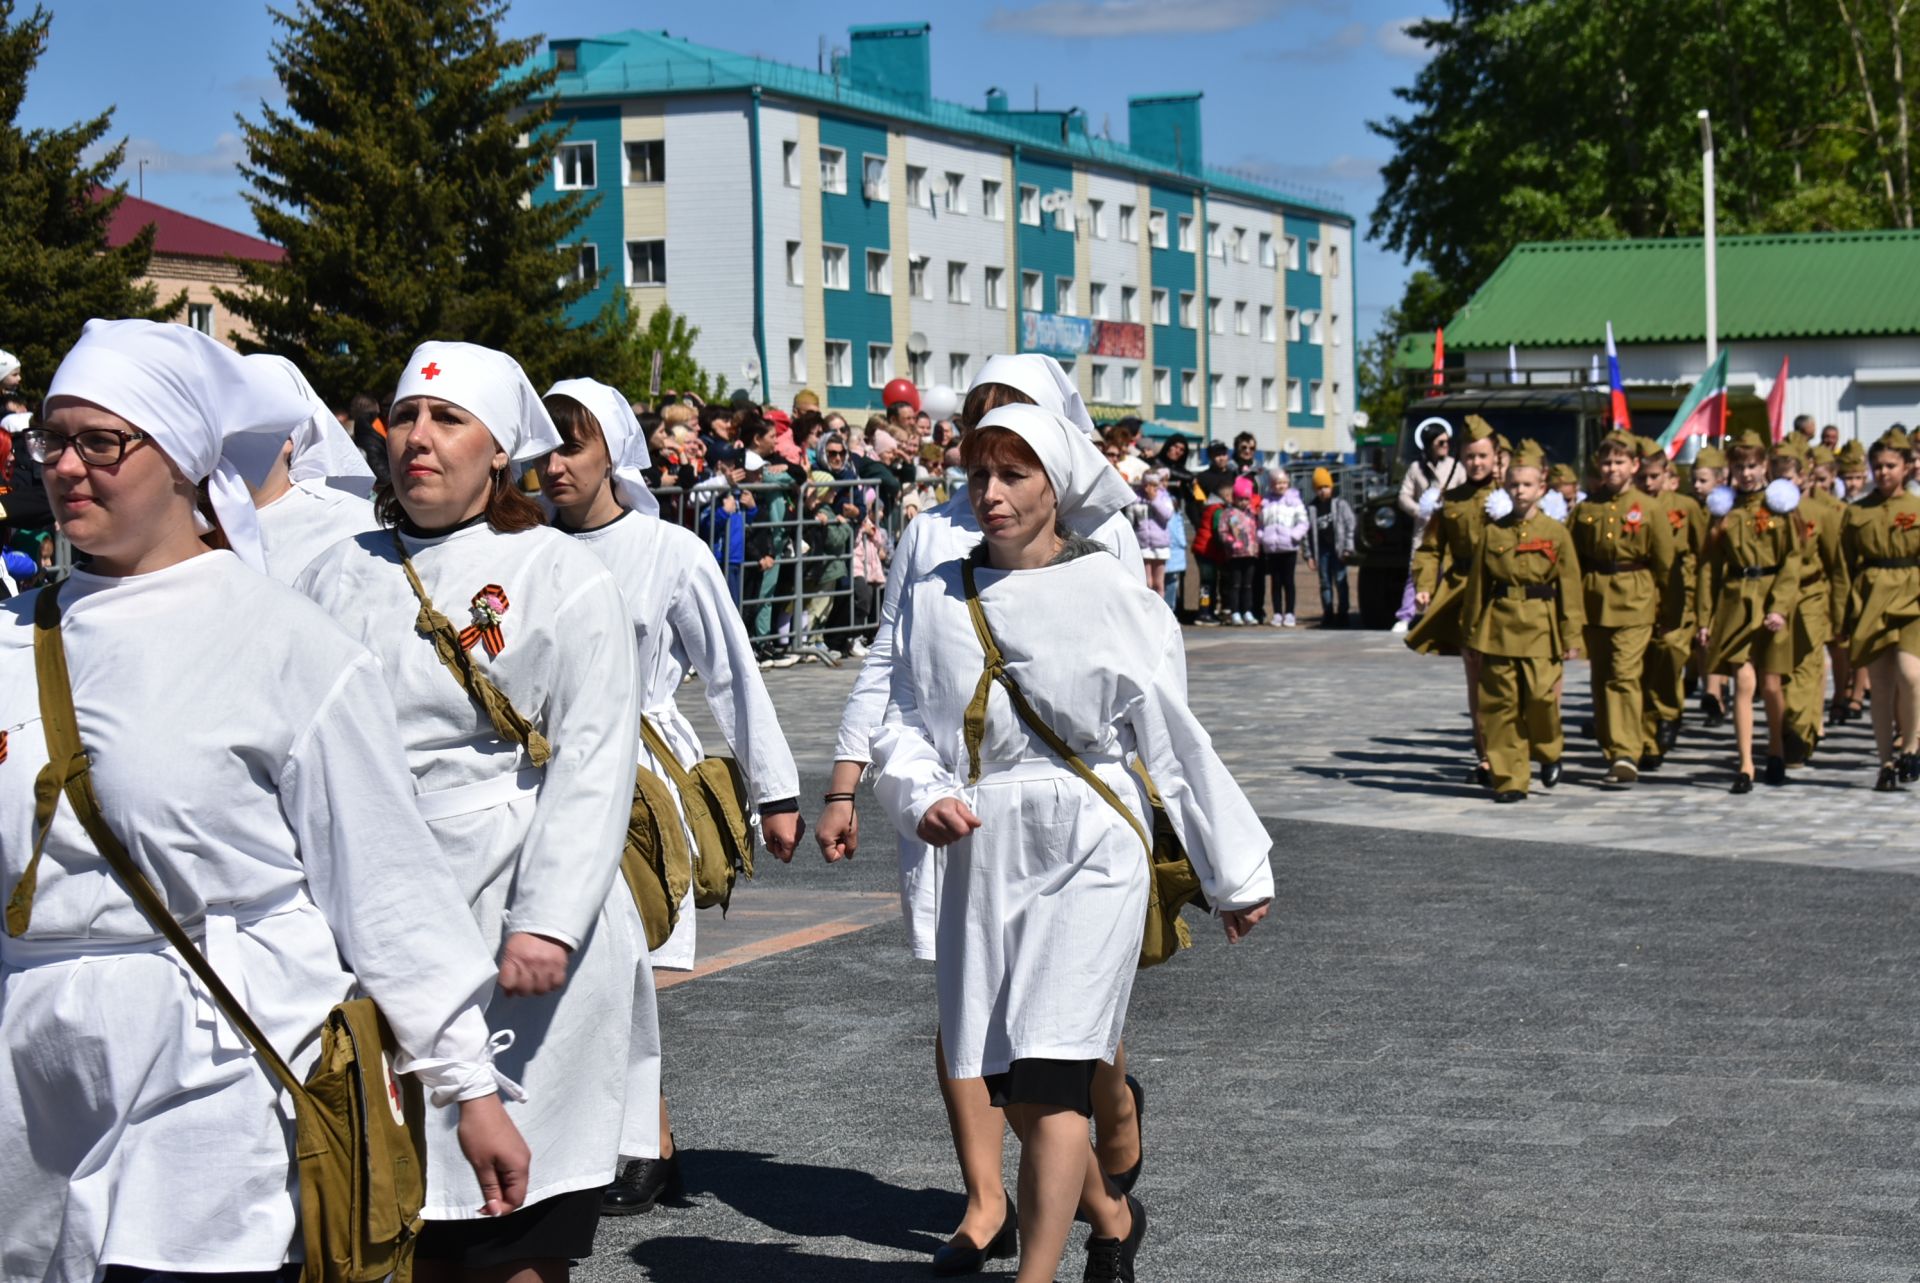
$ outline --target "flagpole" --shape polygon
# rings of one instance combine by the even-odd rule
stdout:
[[[1709,110],[1701,108],[1697,114],[1701,132],[1703,177],[1705,292],[1706,314],[1706,364],[1711,367],[1718,355],[1717,318],[1716,210],[1715,187],[1715,155]]]

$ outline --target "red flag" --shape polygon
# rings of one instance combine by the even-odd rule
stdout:
[[[1785,402],[1789,368],[1789,356],[1783,355],[1781,366],[1767,401],[1767,409],[1771,430],[1771,439],[1775,444],[1783,440],[1786,429]]]
[[[1432,387],[1429,396],[1440,396],[1444,389],[1444,328],[1436,328],[1434,342],[1434,350],[1432,372]]]

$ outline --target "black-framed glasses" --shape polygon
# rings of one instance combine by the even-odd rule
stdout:
[[[70,436],[44,427],[35,427],[20,434],[21,444],[32,461],[44,466],[54,465],[69,447],[75,449],[83,463],[92,467],[110,467],[120,464],[131,443],[151,440],[145,432],[102,428],[85,429]]]

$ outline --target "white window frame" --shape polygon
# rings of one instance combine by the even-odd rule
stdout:
[[[1042,221],[1039,202],[1040,198],[1040,189],[1035,185],[1021,184],[1018,188],[1018,217],[1020,224],[1028,226],[1040,226]]]
[[[1108,287],[1104,282],[1089,282],[1089,301],[1088,316],[1095,319],[1112,319],[1107,313]]]
[[[890,203],[890,179],[886,155],[881,154],[862,153],[862,195],[864,199],[878,203]]]
[[[997,179],[981,178],[981,191],[982,216],[990,221],[1005,221],[1005,215],[1003,195],[1003,184]]]
[[[807,381],[805,350],[805,339],[791,338],[788,341],[788,376],[791,383],[803,386]]]
[[[997,266],[988,266],[983,269],[984,303],[986,307],[1003,310],[1007,307],[1005,284],[1005,269]]]
[[[1123,204],[1119,206],[1117,218],[1117,231],[1119,239],[1128,243],[1138,243],[1139,235],[1137,210],[1135,206]]]
[[[1301,322],[1299,310],[1292,307],[1286,307],[1284,316],[1286,332],[1288,342],[1299,342],[1301,338]]]
[[[581,141],[570,140],[560,144],[555,153],[553,177],[555,189],[560,191],[597,190],[597,143],[591,140]],[[565,181],[562,176],[568,167],[566,161],[569,156],[578,156],[582,152],[586,154],[588,167],[592,171],[587,181]],[[573,167],[577,180],[579,167],[576,161]]]
[[[907,377],[918,387],[930,386],[931,381],[928,377],[930,358],[931,354],[926,352],[910,352],[908,354],[909,367]]]
[[[1307,243],[1307,271],[1314,275],[1323,275],[1323,267],[1320,241],[1310,239]]]
[[[846,155],[844,149],[820,145],[818,152],[821,192],[832,194],[845,194],[847,190]]]
[[[1166,210],[1150,209],[1148,217],[1148,229],[1151,247],[1164,250],[1169,247]]]
[[[1278,406],[1275,378],[1263,377],[1261,381],[1261,409],[1266,412],[1277,412]]]
[[[926,181],[927,172],[924,166],[907,165],[906,170],[907,200],[910,206],[932,210],[933,203],[929,194]]]
[[[1240,263],[1248,263],[1251,259],[1251,253],[1248,242],[1248,230],[1243,227],[1235,226],[1233,230],[1234,235],[1235,257]]]
[[[664,176],[638,179],[634,177],[633,148],[657,149],[661,172],[665,169],[664,139],[632,139],[623,141],[621,150],[623,186],[658,186],[664,183]]]
[[[1233,320],[1235,333],[1244,336],[1251,333],[1246,302],[1242,301],[1233,301]]]
[[[1299,258],[1299,242],[1297,237],[1289,234],[1284,236],[1285,266],[1288,270],[1298,270],[1300,265]]]
[[[1170,325],[1169,295],[1168,290],[1163,287],[1152,287],[1150,294],[1150,313],[1153,325]]]
[[[970,382],[970,359],[967,353],[950,353],[948,385],[956,390],[966,387]]]
[[[1109,366],[1101,362],[1091,362],[1089,387],[1092,400],[1096,403],[1104,403],[1110,400],[1107,387]]]
[[[1329,346],[1341,346],[1341,333],[1340,318],[1338,314],[1331,314],[1328,318],[1326,328],[1326,337]]]
[[[882,389],[895,378],[891,343],[868,343],[868,366],[867,378],[869,388]]]
[[[1155,367],[1153,373],[1154,405],[1171,405],[1172,389],[1171,370],[1167,367]]]
[[[851,342],[845,340],[825,339],[824,344],[824,356],[826,364],[825,381],[830,386],[852,387],[850,362],[851,356]]]
[[[1319,416],[1324,416],[1326,412],[1325,385],[1322,380],[1309,380],[1309,395],[1310,413]]]
[[[1129,285],[1121,285],[1119,292],[1119,300],[1120,320],[1132,323],[1139,323],[1141,319],[1140,314],[1138,291],[1136,287]]]
[[[950,303],[968,304],[972,302],[966,262],[957,260],[949,260],[947,266],[947,298]]]
[[[1272,232],[1260,232],[1258,236],[1259,248],[1259,265],[1264,268],[1274,268],[1277,264],[1277,259],[1274,248]]]
[[[1216,296],[1209,296],[1206,302],[1206,314],[1209,333],[1220,335],[1225,333],[1225,322],[1222,307],[1222,300]]]
[[[963,216],[969,214],[965,186],[965,177],[962,173],[948,171],[943,174],[943,187],[940,199],[942,211],[950,215]]]
[[[1192,369],[1182,369],[1180,373],[1181,395],[1180,404],[1190,407],[1198,407],[1198,389],[1197,372]]]
[[[214,316],[214,304],[209,302],[188,302],[187,307],[187,326],[208,336],[213,336],[215,331]]]
[[[1235,398],[1235,409],[1243,411],[1252,409],[1250,377],[1246,376],[1236,376],[1234,392]]]
[[[794,286],[805,286],[804,263],[804,242],[796,240],[790,240],[785,243],[786,247],[786,276],[788,284]]]
[[[799,159],[799,145],[797,141],[782,141],[783,178],[785,186],[796,189],[802,186],[802,180]]]
[[[1055,276],[1055,286],[1056,312],[1061,315],[1070,316],[1078,316],[1075,278],[1071,276]]]
[[[911,255],[908,260],[909,272],[909,296],[924,301],[932,301],[930,281],[927,274],[931,261],[928,255]]]
[[[666,243],[664,238],[641,238],[625,242],[625,285],[629,287],[650,288],[663,288],[667,285],[666,262]],[[636,280],[634,268],[634,247],[643,245],[659,245],[659,277],[654,280]]]
[[[1090,199],[1087,204],[1090,230],[1094,239],[1107,239],[1105,211],[1105,201]]]
[[[1042,273],[1023,269],[1021,276],[1022,310],[1037,312],[1044,312],[1044,277]]]
[[[849,251],[846,245],[823,244],[821,248],[822,282],[824,289],[844,291],[850,290]],[[838,271],[834,270],[837,262]]]
[[[1225,389],[1223,376],[1211,373],[1208,377],[1208,389],[1211,408],[1216,409],[1226,409]]]
[[[1291,414],[1298,414],[1302,412],[1302,391],[1301,380],[1296,377],[1288,377],[1287,382],[1287,412]]]
[[[891,254],[886,250],[868,249],[865,253],[865,263],[864,280],[866,292],[870,294],[891,297],[892,289]]]
[[[1075,208],[1073,202],[1069,199],[1057,205],[1053,213],[1054,229],[1072,235],[1075,231]]]
[[[1190,215],[1183,214],[1178,216],[1178,251],[1186,253],[1193,253],[1195,247],[1194,232],[1194,218]]]
[[[1329,244],[1324,247],[1325,275],[1331,279],[1336,279],[1340,276],[1339,257],[1339,247],[1335,244]]]
[[[1324,330],[1322,314],[1316,310],[1303,312],[1301,319],[1303,328],[1306,332],[1306,341],[1312,345],[1324,345]]]
[[[1120,382],[1119,403],[1129,405],[1136,405],[1140,402],[1139,370],[1137,366],[1127,365],[1120,368]]]
[[[1225,259],[1224,243],[1221,225],[1210,221],[1206,225],[1206,243],[1207,255],[1214,258]]]
[[[1263,304],[1259,308],[1258,317],[1259,337],[1264,342],[1272,343],[1276,341],[1276,331],[1273,305]]]
[[[1196,329],[1198,316],[1197,312],[1194,291],[1179,291],[1179,325],[1184,328]]]
[[[566,274],[559,278],[558,284],[563,289],[575,282],[586,281],[597,283],[599,271],[598,244],[591,242],[580,242],[561,247],[573,251],[573,261]],[[590,259],[591,267],[584,266]]]

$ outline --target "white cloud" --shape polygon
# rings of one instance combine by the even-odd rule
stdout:
[[[1383,162],[1375,158],[1342,153],[1324,162],[1282,164],[1266,160],[1248,159],[1238,167],[1256,176],[1280,182],[1320,187],[1340,185],[1369,185],[1378,181]]]
[[[1424,61],[1428,58],[1430,50],[1427,44],[1410,33],[1410,27],[1428,20],[1419,16],[1395,20],[1382,24],[1376,34],[1376,42],[1381,51],[1392,57]]]
[[[202,151],[179,151],[152,139],[136,137],[128,139],[122,170],[129,174],[138,170],[138,161],[145,160],[147,173],[221,175],[233,174],[245,157],[244,144],[237,134],[229,132],[217,135],[210,148]]]
[[[1301,45],[1276,50],[1255,52],[1249,55],[1256,60],[1289,63],[1317,63],[1344,60],[1371,48],[1389,57],[1424,61],[1429,55],[1428,45],[1409,34],[1408,28],[1426,20],[1417,16],[1389,21],[1376,27],[1361,21],[1351,22],[1320,38]]]
[[[1045,0],[1024,9],[995,8],[986,22],[990,30],[1064,37],[1087,38],[1164,34],[1201,34],[1233,31],[1271,20],[1290,10],[1329,7],[1327,0]]]

